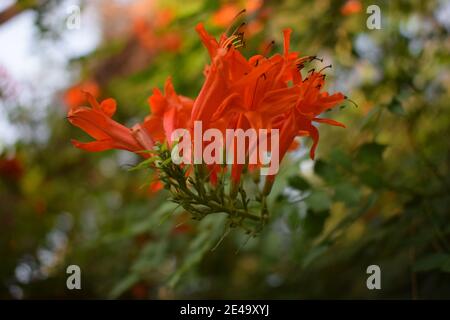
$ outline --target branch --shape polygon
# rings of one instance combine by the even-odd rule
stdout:
[[[0,25],[8,21],[23,12],[36,6],[36,1],[22,1],[20,2],[16,2],[12,4],[8,7],[2,11],[0,13]]]

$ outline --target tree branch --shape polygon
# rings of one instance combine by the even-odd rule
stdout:
[[[36,1],[24,1],[20,2],[16,2],[12,4],[8,7],[2,11],[0,13],[0,25],[6,22],[15,17],[21,13],[36,6]]]

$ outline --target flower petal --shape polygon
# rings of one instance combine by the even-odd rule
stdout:
[[[110,98],[103,100],[100,105],[101,110],[107,115],[107,116],[112,117],[116,111],[116,107],[117,105],[115,100],[111,98]]]
[[[319,118],[314,118],[313,121],[316,122],[329,124],[335,126],[337,126],[345,128],[347,127],[343,124],[337,121],[331,119]]]

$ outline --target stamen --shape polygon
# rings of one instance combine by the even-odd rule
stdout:
[[[353,103],[355,107],[358,108],[358,106],[354,101],[350,99],[346,96],[344,96],[344,100],[345,99],[352,103],[352,105]]]
[[[306,57],[301,57],[296,60],[296,63],[299,63],[310,62],[314,60],[318,60],[321,61],[315,56],[304,56]]]
[[[332,68],[332,64],[331,64],[329,65],[328,65],[322,68],[318,73],[320,73],[324,70],[328,68]]]
[[[229,37],[223,42],[222,47],[227,48],[228,48],[237,37],[236,35],[232,35]]]
[[[232,21],[227,29],[226,28],[225,34],[228,34],[230,30],[230,29],[238,18],[240,16],[246,12],[246,9],[243,9],[235,15],[232,20]]]
[[[233,32],[232,35],[235,35],[242,27],[246,25],[246,22],[242,22]]]
[[[304,68],[304,64],[303,63],[299,63],[297,64],[296,65],[298,71],[299,71]]]
[[[304,57],[298,58],[296,61],[296,66],[299,72],[302,68],[306,67],[305,66],[305,63],[308,63],[314,60],[324,61],[322,60],[324,59],[320,59],[316,57],[318,56],[306,56]],[[310,71],[307,72],[311,72],[311,69]]]
[[[237,48],[245,46],[244,35],[243,31],[242,33],[241,31],[240,33],[229,36],[221,45],[221,47],[225,48],[229,48],[233,45],[236,49]]]
[[[267,56],[269,54],[273,47],[275,43],[275,42],[273,39],[266,47],[264,50],[262,55],[265,56]]]
[[[234,41],[233,39],[233,44],[235,48],[244,47],[245,45],[244,36],[244,32],[241,32],[237,34],[237,37]]]

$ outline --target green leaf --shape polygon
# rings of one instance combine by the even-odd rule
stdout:
[[[146,245],[141,251],[137,260],[132,266],[132,270],[134,273],[147,272],[151,270],[155,269],[163,263],[168,254],[168,242],[164,241],[158,242],[151,242]]]
[[[335,191],[334,200],[344,202],[349,205],[355,205],[359,203],[361,196],[360,190],[352,185],[352,184],[346,182],[344,183],[339,184],[335,187]]]
[[[448,273],[450,273],[450,259],[447,259],[441,266],[441,271]]]
[[[341,149],[334,149],[330,154],[330,159],[331,159],[333,163],[337,164],[342,167],[348,170],[352,170],[352,160],[348,154],[346,153]]]
[[[198,232],[195,238],[191,241],[187,250],[186,256],[179,267],[174,274],[172,274],[168,280],[168,286],[174,287],[179,282],[183,275],[199,264],[208,251],[212,249],[216,245],[220,238],[224,233],[224,225],[226,220],[226,216],[222,214],[210,214],[201,220],[198,225]]]
[[[379,144],[375,142],[370,142],[372,143],[366,143],[359,147],[357,154],[357,161],[365,163],[371,165],[377,164],[381,162],[383,153],[386,147],[386,145]]]
[[[288,185],[293,188],[298,190],[302,190],[302,191],[310,189],[311,186],[310,185],[308,181],[307,181],[302,177],[298,175],[294,176],[292,176],[288,178]]]
[[[129,171],[134,171],[143,169],[147,169],[149,168],[151,164],[160,159],[160,157],[156,155],[155,155],[141,162],[135,166],[129,169]]]
[[[383,187],[383,179],[382,174],[378,172],[370,169],[364,171],[359,174],[359,177],[361,181],[362,182],[368,186],[374,189],[377,189]]]
[[[323,245],[312,248],[304,258],[302,264],[303,267],[307,267],[308,266],[321,256],[328,250],[328,246],[326,245]]]
[[[300,214],[299,209],[295,207],[291,210],[290,211],[287,216],[287,223],[291,230],[295,230],[300,226],[301,222],[301,218]]]
[[[405,111],[402,105],[400,100],[396,97],[393,97],[393,98],[387,107],[390,112],[397,115],[401,116],[405,115]]]
[[[318,212],[314,211],[308,211],[305,217],[301,221],[302,231],[304,232],[305,236],[309,238],[313,238],[320,234],[322,231],[326,220],[329,216],[329,211],[327,210]]]
[[[324,191],[318,190],[314,190],[311,194],[305,201],[309,209],[318,212],[324,211],[329,209],[331,205],[331,201],[329,195]]]
[[[329,163],[322,160],[317,160],[315,163],[314,168],[314,172],[325,180],[329,182],[335,182],[339,180],[340,176],[340,175],[337,171],[335,166]]]
[[[439,269],[445,266],[445,268],[447,267],[450,261],[450,255],[441,253],[439,253],[435,254],[429,255],[419,260],[414,264],[413,269],[415,272],[424,271],[429,271],[437,269]]]
[[[118,283],[114,287],[111,291],[109,295],[111,299],[114,299],[118,297],[130,288],[139,281],[140,277],[136,274],[135,273],[131,273],[124,278]]]
[[[384,109],[379,106],[374,106],[376,107],[373,107],[362,121],[361,125],[360,126],[360,130],[370,129],[376,125]]]

